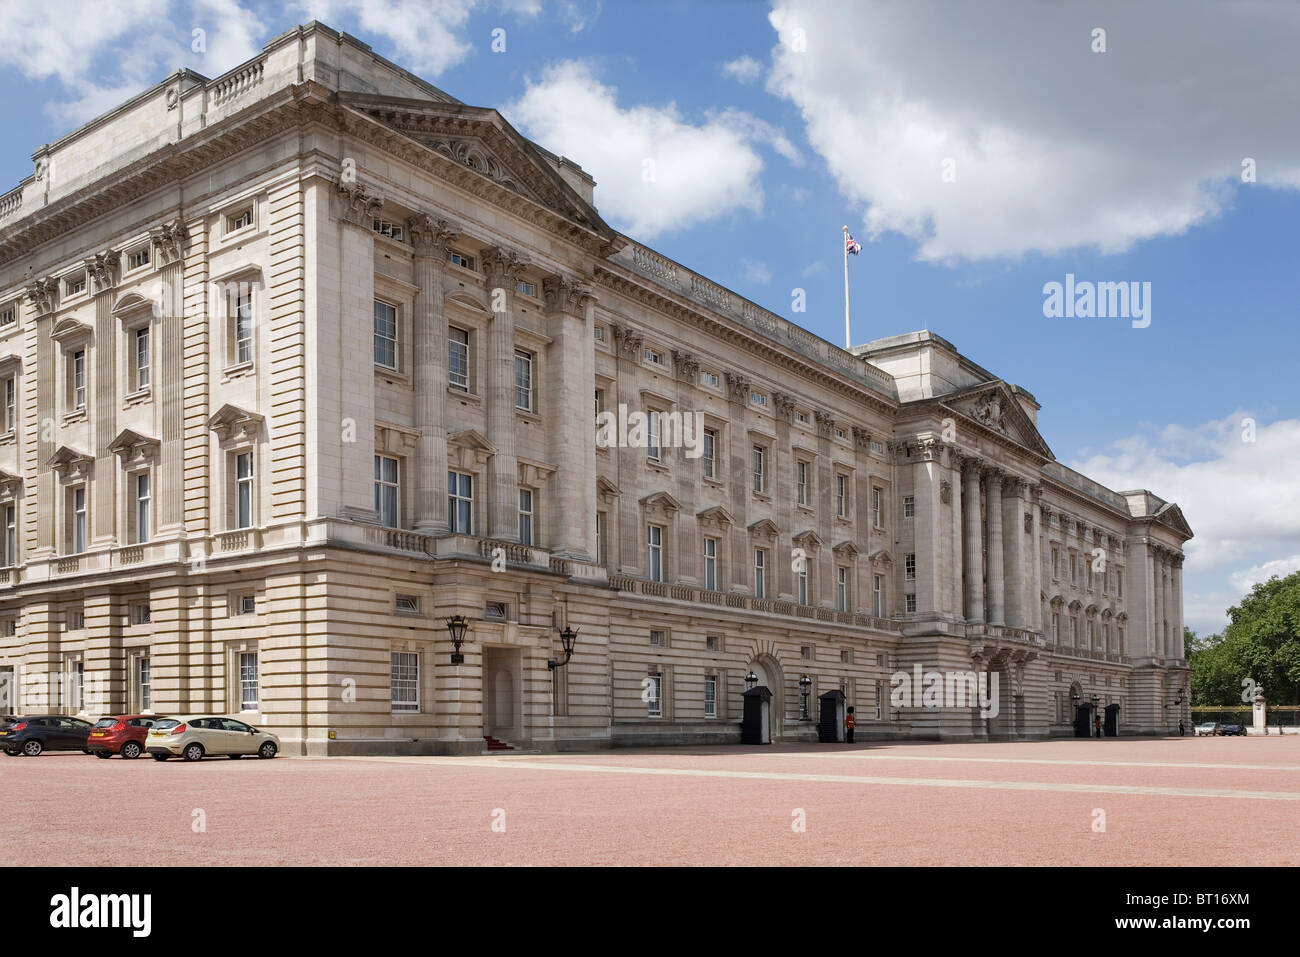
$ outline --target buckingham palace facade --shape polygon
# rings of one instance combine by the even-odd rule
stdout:
[[[33,174],[0,198],[0,516],[5,521],[0,579],[0,711],[82,714],[226,712],[277,732],[287,754],[478,753],[489,745],[544,750],[737,741],[746,684],[769,688],[774,741],[814,740],[820,695],[842,690],[862,738],[999,739],[1071,734],[1079,701],[1118,706],[1122,734],[1163,734],[1190,718],[1182,637],[1181,548],[1192,533],[1177,506],[1146,490],[1112,491],[1058,463],[1036,427],[1039,403],[930,332],[900,334],[845,351],[610,228],[593,206],[594,181],[576,164],[526,140],[493,109],[468,106],[384,59],[356,39],[313,22],[277,37],[253,60],[214,80],[183,70],[35,154]],[[997,710],[891,701],[891,675],[927,672],[997,675]],[[449,617],[468,622],[455,664]],[[592,423],[602,415],[620,426],[597,442]]]

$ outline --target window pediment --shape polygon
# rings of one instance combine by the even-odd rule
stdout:
[[[0,357],[0,377],[6,377],[19,374],[22,370],[22,356],[13,354]]]
[[[792,543],[806,551],[815,551],[819,549],[824,542],[821,538],[812,528],[799,533],[792,538]]]
[[[22,476],[0,469],[0,499],[9,500],[16,498],[22,492],[23,482]]]
[[[394,424],[382,422],[375,425],[375,452],[393,455],[402,455],[415,448],[421,435],[420,430]]]
[[[66,317],[55,324],[50,333],[51,338],[58,342],[66,348],[89,340],[92,335],[92,328],[87,324],[70,317]]]
[[[713,506],[702,510],[697,513],[697,520],[700,524],[717,526],[721,529],[735,524],[732,516],[723,506]]]
[[[125,429],[108,445],[108,450],[119,456],[123,467],[128,470],[149,465],[156,460],[160,444],[158,440],[140,434],[130,429]]]
[[[231,404],[226,404],[208,420],[208,428],[216,433],[223,442],[232,440],[241,441],[254,440],[264,418],[260,414],[247,411]]]
[[[833,546],[832,550],[838,556],[849,559],[855,559],[860,553],[858,548],[851,540],[843,540]]]
[[[660,514],[667,516],[677,513],[680,509],[680,503],[666,491],[658,491],[641,498],[640,503],[647,515]]]
[[[774,539],[779,533],[779,528],[771,519],[763,518],[752,523],[748,526],[748,530],[752,536],[757,538]]]
[[[872,551],[868,554],[868,559],[875,565],[893,565],[893,560],[891,553],[887,549],[879,548]]]
[[[596,484],[597,492],[598,496],[607,501],[621,495],[621,491],[617,485],[603,475],[597,477]]]
[[[88,476],[93,466],[93,457],[85,453],[67,446],[60,446],[47,462],[47,467],[58,474],[65,481],[74,481],[82,479]]]

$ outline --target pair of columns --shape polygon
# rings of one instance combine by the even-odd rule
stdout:
[[[1007,502],[1020,500],[1020,491],[1028,485],[974,458],[965,458],[960,465],[964,491],[963,516],[963,561],[966,577],[964,616],[968,622],[986,622],[991,625],[1021,627],[1029,627],[1028,600],[1036,600],[1036,594],[1026,599],[1020,578],[1030,564],[1025,561],[1025,541],[1015,517],[1021,513],[1018,506],[1013,510],[1010,527],[1004,529],[1004,504],[1003,483],[1009,481],[1016,483],[1016,490]],[[985,557],[987,553],[987,604],[985,600]],[[1010,559],[1012,580],[1008,583],[1006,571]],[[985,509],[981,513],[982,485],[985,493]]]
[[[1182,557],[1159,546],[1153,549],[1152,560],[1152,576],[1153,580],[1155,649],[1157,654],[1167,658],[1182,659],[1181,573]]]
[[[551,276],[543,282],[549,345],[546,360],[549,408],[548,457],[556,465],[549,508],[554,509],[554,552],[571,557],[591,557],[594,528],[594,448],[586,415],[594,369],[591,323],[592,298],[588,286],[563,276]],[[460,234],[456,226],[427,214],[408,219],[408,235],[414,250],[414,356],[415,424],[421,434],[414,459],[414,528],[427,534],[447,534],[449,526],[446,480],[448,469],[447,422],[448,356],[447,325],[444,314],[444,278],[449,250]],[[487,536],[500,541],[518,541],[518,459],[516,435],[514,310],[517,280],[527,264],[511,251],[493,246],[482,254],[490,319],[486,338],[485,399],[487,440],[493,447],[487,474]],[[535,396],[543,389],[535,367],[531,385]]]

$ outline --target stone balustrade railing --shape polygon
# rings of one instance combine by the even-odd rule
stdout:
[[[23,189],[21,186],[1,196],[0,197],[0,220],[16,212],[22,207],[23,201]]]
[[[212,89],[213,102],[219,104],[239,96],[243,93],[260,83],[264,74],[265,64],[263,60],[259,60],[235,72],[217,79],[214,83]]]
[[[844,350],[680,265],[634,242],[630,243],[611,259],[685,297],[707,305],[711,310],[737,321],[764,337],[833,369],[879,394],[896,400],[897,391],[891,376],[857,356]]]

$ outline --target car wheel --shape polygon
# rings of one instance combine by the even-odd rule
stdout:
[[[171,755],[165,754],[153,754],[152,756],[156,761],[163,762],[167,761]]]
[[[111,753],[106,751],[95,751],[95,756],[100,759],[107,759],[111,758]]]
[[[270,759],[276,756],[278,749],[274,742],[266,741],[258,748],[258,757],[264,759]]]
[[[137,742],[129,741],[122,746],[120,753],[124,759],[135,759],[139,757],[142,751],[141,747]]]
[[[33,757],[38,756],[44,751],[43,746],[41,742],[35,738],[24,743],[22,750],[24,755]]]
[[[184,747],[182,755],[184,760],[192,762],[202,759],[204,755],[204,748],[199,743],[192,743]]]

